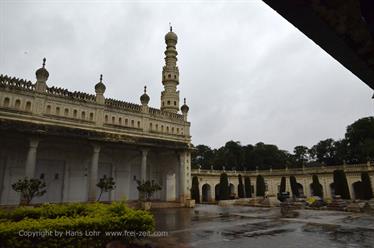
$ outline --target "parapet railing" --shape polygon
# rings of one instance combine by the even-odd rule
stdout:
[[[51,95],[68,98],[70,99],[88,102],[95,103],[96,101],[96,97],[95,95],[76,91],[72,92],[66,89],[57,87],[47,87],[47,88],[46,92]]]
[[[299,168],[272,169],[262,170],[241,171],[231,170],[217,170],[195,169],[191,169],[191,174],[195,174],[216,175],[220,175],[221,173],[225,173],[229,175],[233,175],[233,176],[241,174],[242,175],[273,175],[296,174],[312,174],[327,173],[331,173],[335,170],[343,170],[346,172],[365,171],[370,170],[374,170],[374,164],[370,162],[365,163],[367,164],[349,164],[334,166],[305,167]]]
[[[137,104],[127,102],[113,99],[107,98],[109,99],[105,99],[105,105],[109,106],[110,107],[118,108],[128,110],[135,112],[141,112],[141,106]]]
[[[158,116],[164,116],[174,119],[184,120],[183,115],[178,114],[164,111],[162,111],[158,109],[153,108],[149,108],[149,112],[151,115]]]
[[[67,89],[58,87],[47,87],[47,88],[45,93],[49,95],[54,96],[65,98],[65,99],[81,101],[91,103],[96,103],[96,95],[77,91],[72,92]],[[35,84],[30,81],[13,77],[10,77],[6,75],[0,74],[0,87],[4,88],[24,90],[26,91],[35,92],[36,90]],[[142,112],[142,106],[138,104],[131,103],[124,101],[107,98],[105,100],[105,105],[110,108],[114,108],[140,113]],[[156,117],[167,118],[183,121],[184,119],[183,115],[164,111],[154,108],[149,108],[149,114]]]
[[[30,91],[34,91],[35,89],[35,85],[30,81],[13,77],[10,77],[6,75],[0,74],[0,87],[7,88],[25,90]]]

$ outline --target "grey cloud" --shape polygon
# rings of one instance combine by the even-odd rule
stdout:
[[[107,86],[106,96],[138,103],[144,84],[147,84],[152,106],[159,107],[161,85],[161,71],[164,61],[164,38],[170,20],[179,38],[178,44],[180,75],[180,95],[188,99],[194,144],[203,143],[217,148],[230,139],[239,140],[244,144],[262,141],[277,144],[280,148],[291,150],[298,144],[312,145],[321,139],[331,137],[337,139],[343,136],[346,126],[358,118],[372,114],[371,90],[279,15],[259,0],[244,2],[180,2],[162,1],[152,2],[110,1],[49,2],[43,1],[0,1],[1,14],[0,21],[0,73],[34,80],[34,72],[41,64],[42,57],[47,56],[47,67],[50,73],[50,84],[92,93],[101,73]]]

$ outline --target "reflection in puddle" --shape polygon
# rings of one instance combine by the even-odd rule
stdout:
[[[246,207],[220,207],[212,205],[199,205],[194,209],[162,209],[154,211],[157,230],[170,232],[168,237],[151,239],[154,247],[177,247],[190,248],[194,247],[213,248],[228,247],[226,248],[255,247],[280,248],[285,247],[289,248],[296,247],[310,248],[321,247],[374,247],[374,228],[368,228],[369,220],[373,220],[373,216],[357,216],[352,217],[350,213],[327,211],[300,210],[300,215],[292,220],[282,219],[278,208],[267,209]]]

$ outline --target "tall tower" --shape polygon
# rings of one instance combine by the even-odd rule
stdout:
[[[172,27],[170,25],[170,30],[165,36],[166,49],[164,53],[165,55],[165,66],[163,66],[162,77],[162,82],[165,90],[161,92],[161,110],[170,112],[177,113],[179,109],[179,91],[177,91],[177,86],[179,83],[179,70],[177,66],[177,53],[176,49],[177,39],[177,35],[172,31]]]

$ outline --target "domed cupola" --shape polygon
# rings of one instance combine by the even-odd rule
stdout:
[[[145,85],[144,87],[144,93],[141,95],[140,100],[142,105],[148,105],[148,104],[150,100],[150,98],[146,92],[147,87]]]
[[[177,42],[178,38],[176,34],[172,31],[172,26],[170,26],[170,30],[165,36],[165,41],[173,41]]]
[[[43,62],[42,67],[37,70],[35,74],[36,74],[36,77],[37,81],[41,81],[45,82],[47,81],[49,76],[49,72],[47,71],[45,67],[46,59],[47,58],[43,58]]]
[[[97,103],[101,104],[105,104],[105,99],[104,95],[106,88],[102,80],[103,80],[103,76],[101,73],[100,77],[100,81],[95,85],[96,101]]]
[[[188,104],[187,106],[186,103],[186,98],[184,98],[184,103],[181,107],[181,110],[183,114],[187,114],[189,110]]]
[[[98,94],[104,94],[106,89],[106,87],[102,81],[103,77],[102,73],[100,76],[100,80],[95,86],[95,92]]]

